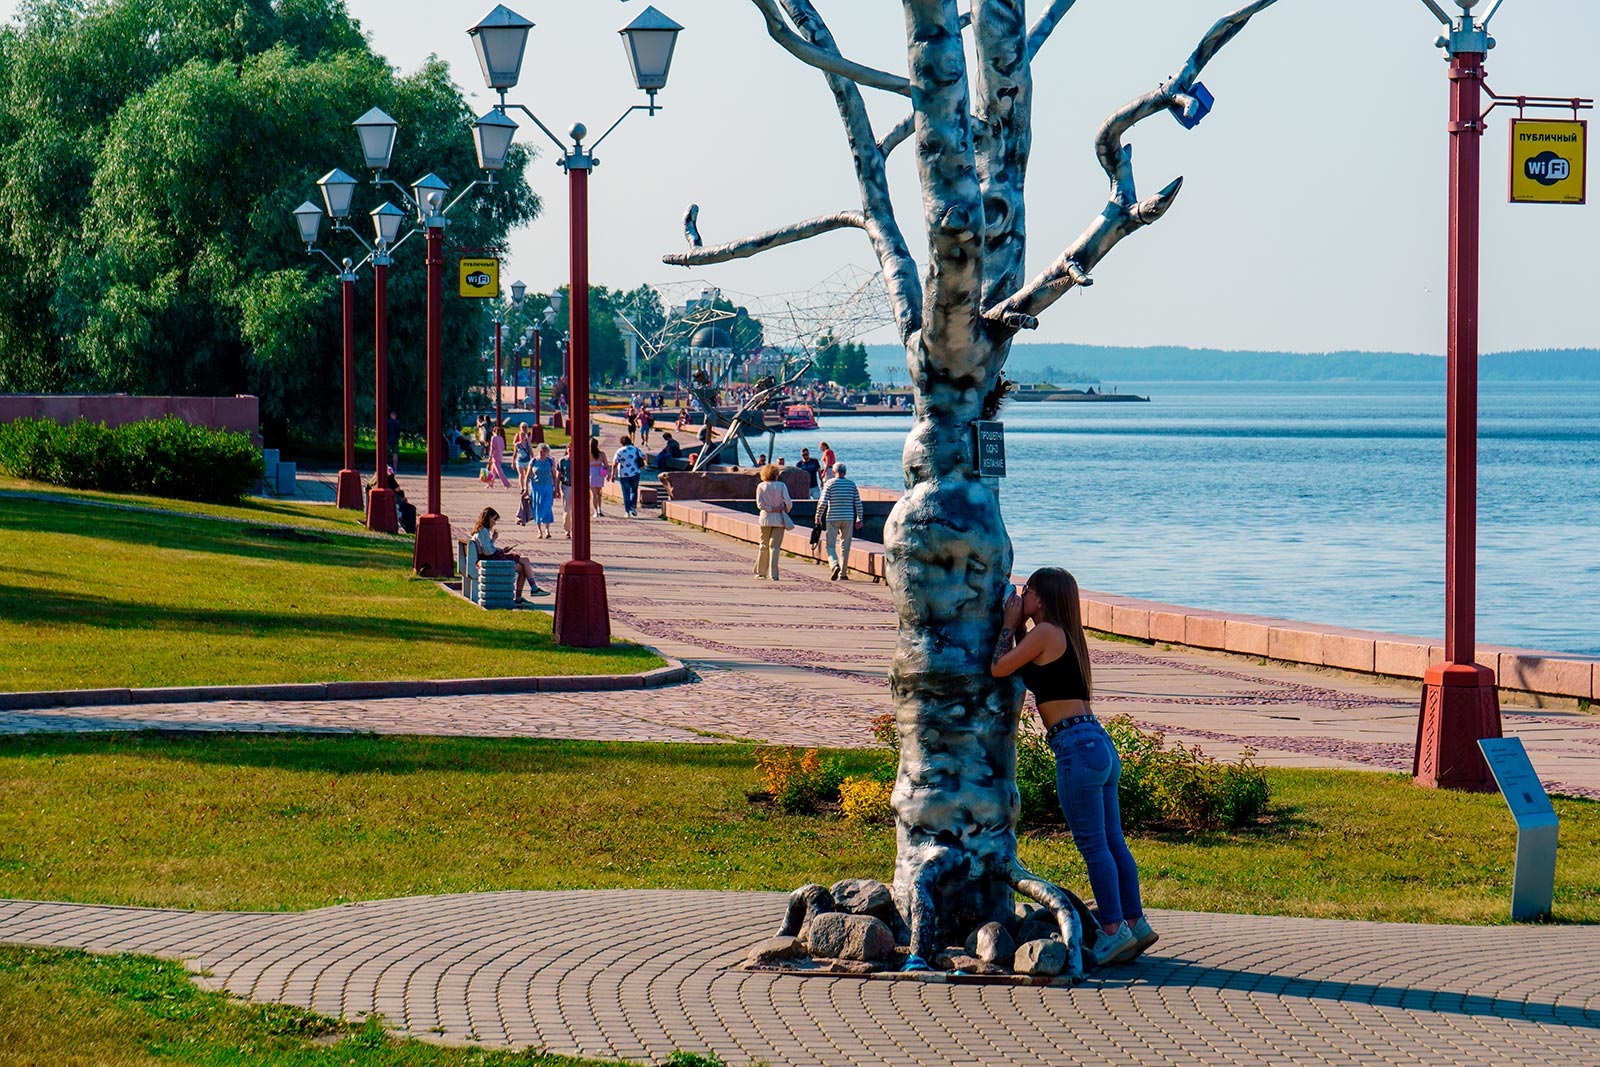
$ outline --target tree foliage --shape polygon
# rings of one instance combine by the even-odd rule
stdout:
[[[338,0],[30,0],[0,44],[0,245],[0,390],[67,390],[260,395],[268,427],[289,423],[310,436],[334,429],[342,383],[340,303],[336,276],[323,259],[306,257],[288,212],[316,194],[315,179],[333,167],[364,173],[351,121],[372,106],[382,107],[402,124],[393,173],[403,183],[432,170],[459,188],[477,176],[466,103],[439,61],[400,77],[372,49]],[[401,249],[391,276],[391,401],[407,425],[421,425],[424,413],[425,277],[421,238]],[[492,194],[474,193],[452,219],[448,247],[488,247],[537,214],[539,204],[522,177],[530,155],[519,148]],[[489,310],[475,302],[447,298],[444,331],[448,407],[479,377],[478,345]],[[358,284],[357,342],[365,415],[371,415],[372,304],[369,270]],[[353,239],[324,230],[324,243],[335,256],[364,256]],[[365,236],[365,213],[382,200],[370,189],[357,197],[354,214]]]
[[[863,389],[871,386],[871,376],[868,366],[868,355],[864,346],[855,342],[837,343],[830,335],[820,340],[812,373],[819,381],[831,381],[847,388]]]

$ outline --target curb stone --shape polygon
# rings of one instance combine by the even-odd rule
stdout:
[[[468,679],[377,681],[131,689],[127,688],[16,692],[0,693],[0,712],[71,707],[198,703],[225,701],[313,701],[549,692],[581,692],[635,690],[681,683],[689,680],[689,672],[682,662],[664,656],[666,666],[640,674],[587,676],[538,676]]]

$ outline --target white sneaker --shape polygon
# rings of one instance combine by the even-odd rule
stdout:
[[[1121,962],[1130,962],[1141,955],[1159,940],[1159,935],[1153,930],[1145,916],[1141,916],[1131,927],[1135,940],[1132,950],[1124,956]]]
[[[1129,951],[1138,941],[1128,923],[1123,922],[1114,934],[1107,935],[1102,931],[1090,953],[1093,965],[1099,967],[1119,961],[1119,957]]]

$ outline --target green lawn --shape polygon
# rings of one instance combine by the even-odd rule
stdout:
[[[149,1067],[168,1064],[194,1067],[618,1067],[616,1061],[605,1063],[543,1054],[535,1051],[513,1053],[395,1040],[385,1033],[380,1017],[361,1024],[342,1023],[292,1007],[249,1003],[196,988],[180,964],[133,956],[93,956],[76,952],[0,947],[0,1064],[21,1067]]]
[[[850,876],[889,877],[894,859],[894,832],[824,816],[790,816],[750,804],[756,747],[745,745],[644,745],[480,739],[206,735],[28,736],[0,740],[0,897],[226,909],[301,909],[354,900],[481,890],[643,887],[778,890]],[[1499,797],[1418,791],[1402,776],[1352,772],[1271,771],[1276,797],[1271,824],[1238,833],[1134,837],[1150,906],[1216,911],[1440,922],[1506,922],[1513,860],[1510,820]],[[1600,922],[1600,803],[1557,800],[1564,822],[1555,911],[1560,920]],[[1026,836],[1021,854],[1037,871],[1087,893],[1082,863],[1065,833]],[[876,751],[838,754],[857,771],[875,764]]]
[[[183,514],[132,513],[77,505],[63,496],[50,502],[10,499],[0,501],[0,691],[494,676],[634,673],[662,665],[659,656],[633,645],[617,645],[605,650],[570,650],[553,645],[548,612],[485,612],[411,574],[410,540],[346,536],[322,529],[276,530]],[[244,510],[275,522],[300,521],[274,504]]]

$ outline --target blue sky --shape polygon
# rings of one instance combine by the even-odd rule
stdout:
[[[1031,340],[1305,350],[1380,349],[1443,351],[1446,234],[1447,84],[1434,20],[1419,0],[1280,0],[1228,47],[1203,76],[1218,100],[1215,112],[1192,133],[1160,115],[1132,133],[1142,193],[1185,174],[1184,194],[1167,218],[1124,244],[1097,272],[1098,285],[1056,304]],[[687,273],[660,265],[659,256],[682,247],[680,221],[685,204],[697,201],[707,242],[726,240],[821,213],[860,206],[836,114],[822,78],[770,43],[749,0],[656,0],[685,27],[660,115],[632,117],[606,144],[591,184],[594,280],[616,285],[700,277],[746,294],[806,290],[845,263],[873,266],[864,236],[848,231],[746,261]],[[1036,63],[1034,160],[1030,176],[1030,269],[1044,265],[1102,208],[1107,189],[1092,154],[1092,133],[1107,112],[1177,69],[1207,26],[1236,0],[1079,0]],[[1495,113],[1484,143],[1484,348],[1600,346],[1600,208],[1507,205],[1507,116]],[[517,98],[559,131],[578,121],[600,130],[636,98],[616,30],[642,8],[642,0],[515,0],[510,5],[537,23]],[[1600,4],[1592,0],[1507,0],[1493,27],[1500,46],[1488,57],[1489,84],[1502,94],[1600,95]],[[348,0],[380,51],[405,70],[438,53],[480,107],[489,104],[465,30],[493,6],[492,1]],[[515,237],[508,273],[544,290],[566,279],[566,196],[563,175],[547,155],[534,164],[534,185],[548,199],[545,217]],[[817,0],[847,53],[885,69],[904,71],[904,28],[898,3]],[[899,216],[915,251],[922,245],[919,198],[909,151],[892,165]],[[867,91],[881,131],[903,115],[903,99]]]

